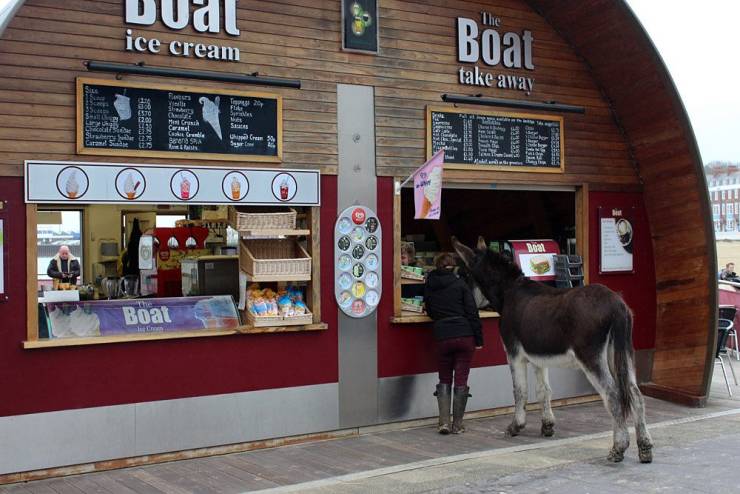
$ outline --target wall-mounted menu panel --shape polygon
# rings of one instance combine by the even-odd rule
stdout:
[[[77,78],[77,151],[81,154],[110,155],[274,162],[282,160],[282,97],[275,94],[212,89],[192,86],[148,84]]]
[[[563,117],[519,113],[467,110],[453,110],[448,107],[427,107],[427,158],[431,158],[440,148],[445,148],[445,167],[476,169],[483,167],[514,171],[559,172],[564,171],[563,138]]]

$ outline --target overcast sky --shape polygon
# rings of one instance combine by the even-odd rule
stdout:
[[[738,29],[737,23],[740,18],[740,0],[705,0],[698,2],[691,0],[627,0],[639,18],[657,47],[671,74],[689,114],[704,162],[719,160],[726,161],[740,161],[740,92],[736,87],[740,79],[740,64],[735,48],[740,45],[735,37]],[[0,0],[0,9],[10,1]]]

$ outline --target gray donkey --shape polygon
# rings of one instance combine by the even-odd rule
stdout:
[[[590,285],[576,288],[558,289],[526,278],[518,266],[505,257],[486,248],[485,241],[480,237],[475,252],[453,238],[452,245],[470,270],[474,279],[491,305],[500,315],[500,333],[505,347],[513,381],[515,413],[506,433],[515,437],[526,425],[527,363],[533,364],[538,381],[538,393],[543,409],[541,433],[548,437],[554,434],[554,417],[551,406],[551,390],[548,380],[547,367],[564,367],[581,369],[602,398],[613,419],[613,444],[607,460],[621,462],[630,442],[627,421],[634,409],[639,458],[642,463],[651,463],[653,443],[646,426],[644,400],[636,382],[633,365],[632,328],[632,313],[621,297],[603,285]]]

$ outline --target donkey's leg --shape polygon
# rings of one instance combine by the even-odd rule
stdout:
[[[520,354],[515,357],[508,356],[509,363],[512,376],[513,384],[514,403],[515,411],[513,420],[507,429],[506,434],[512,437],[518,435],[521,430],[525,427],[526,421],[526,412],[525,408],[527,401],[527,360]]]
[[[579,362],[587,378],[599,393],[605,405],[613,420],[613,445],[607,459],[613,462],[621,462],[624,457],[624,453],[629,445],[630,438],[625,417],[625,413],[623,413],[617,386],[609,370],[608,363],[605,355],[597,361],[587,366]]]
[[[554,433],[555,420],[551,405],[552,390],[549,384],[548,368],[534,365],[534,368],[537,379],[537,386],[538,398],[542,406],[542,421],[541,432],[544,437],[551,437]]]
[[[639,458],[642,463],[652,463],[652,453],[653,443],[646,425],[644,399],[632,375],[630,377],[630,391],[632,395],[632,399],[635,416],[635,427]]]

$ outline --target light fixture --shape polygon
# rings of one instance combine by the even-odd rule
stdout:
[[[151,66],[147,66],[143,63],[131,64],[97,61],[86,61],[85,65],[89,71],[112,72],[119,74],[126,74],[145,75],[194,79],[268,86],[284,87],[297,89],[301,89],[301,80],[296,80],[258,76],[256,72],[250,75],[209,71],[204,71]]]
[[[479,95],[471,96],[463,95],[441,94],[442,101],[450,103],[457,103],[490,106],[497,106],[527,109],[585,114],[585,107],[563,104],[558,103],[554,101],[542,102],[535,102],[523,100],[511,100],[507,99],[483,97]]]

